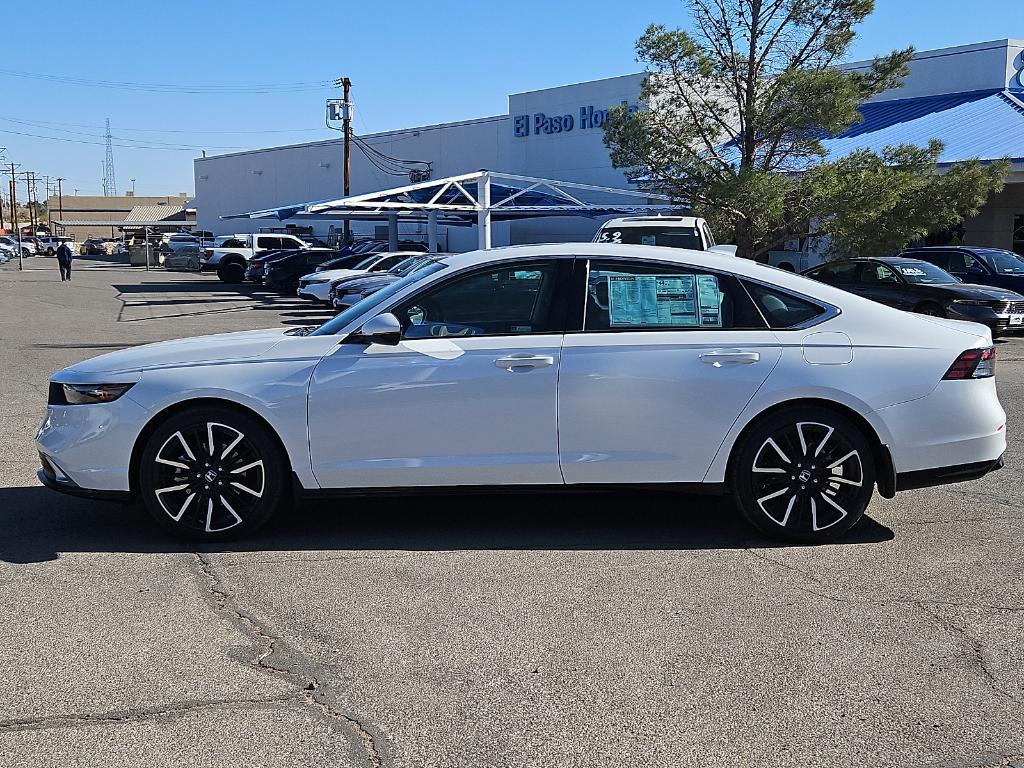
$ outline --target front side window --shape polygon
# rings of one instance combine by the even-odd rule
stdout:
[[[994,266],[997,273],[1002,274],[1019,274],[1024,273],[1024,257],[1012,252],[1008,251],[992,249],[983,252],[990,260]]]
[[[859,266],[857,262],[838,262],[840,263],[829,264],[818,268],[808,273],[809,276],[820,281],[830,283],[855,282],[858,276]]]
[[[872,283],[898,283],[899,279],[896,275],[894,271],[884,264],[874,263],[862,264],[861,282]]]
[[[565,323],[560,302],[556,301],[559,265],[556,261],[493,267],[456,278],[411,298],[393,311],[403,326],[403,338],[416,339],[461,336],[519,335],[561,332]]]
[[[588,332],[643,330],[711,330],[765,327],[738,280],[730,276],[668,265],[646,264],[592,260],[588,275],[584,330]]]

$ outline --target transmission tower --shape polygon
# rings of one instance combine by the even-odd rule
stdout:
[[[110,121],[108,117],[106,120],[106,150],[104,166],[103,186],[104,196],[117,196],[112,147],[112,138],[110,130]]]

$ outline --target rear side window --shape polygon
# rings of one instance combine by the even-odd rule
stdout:
[[[776,329],[786,329],[803,325],[826,314],[826,308],[811,301],[755,283],[745,282],[748,291],[771,328]]]
[[[692,330],[763,329],[764,323],[739,282],[731,276],[666,265],[592,260],[589,268],[584,330],[588,332],[659,330],[679,331]]]

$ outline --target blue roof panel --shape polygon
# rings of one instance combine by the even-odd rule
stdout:
[[[880,151],[885,147],[901,144],[924,146],[933,138],[943,142],[944,148],[939,159],[939,164],[951,164],[971,159],[994,160],[1007,157],[1013,160],[1024,160],[1024,108],[1019,94],[1002,91],[983,91],[864,104],[861,109],[865,119],[838,135],[822,141],[829,159],[836,159],[861,149]]]

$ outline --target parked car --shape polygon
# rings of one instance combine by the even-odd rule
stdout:
[[[431,265],[448,254],[423,254],[407,258],[386,272],[376,272],[361,276],[345,278],[334,281],[329,293],[329,300],[335,311],[341,311],[408,275],[424,270]]]
[[[80,244],[79,251],[79,255],[85,256],[92,255],[107,255],[106,244],[104,240],[97,238],[88,238]]]
[[[335,269],[310,273],[300,277],[298,282],[297,295],[323,304],[328,304],[330,290],[333,282],[341,278],[353,276],[371,272],[385,272],[410,256],[417,255],[420,251],[391,252],[373,253],[349,268]]]
[[[928,261],[966,282],[976,284],[989,285],[1024,292],[1024,256],[1002,249],[962,246],[958,247],[932,247],[907,249],[899,255]]]
[[[72,250],[76,250],[75,245],[74,238],[70,236],[42,236],[38,238],[39,248],[39,252],[49,256],[54,256],[61,244],[67,243]]]
[[[257,233],[228,236],[215,242],[214,247],[205,250],[201,265],[202,271],[216,271],[220,280],[229,283],[239,283],[244,280],[246,263],[252,256],[268,250],[301,249],[310,247],[307,243],[291,235]]]
[[[183,248],[165,254],[162,256],[164,268],[170,271],[185,271],[200,272],[200,250],[197,248]]]
[[[602,224],[592,242],[603,243],[641,245],[670,247],[704,251],[715,251],[735,255],[736,247],[731,245],[717,246],[706,219],[687,216],[635,216],[614,218]]]
[[[337,258],[339,252],[335,249],[312,248],[298,251],[290,251],[281,253],[277,258],[266,263],[264,270],[263,283],[267,288],[290,295],[294,295],[298,286],[299,278],[309,273],[323,262]],[[357,255],[352,257],[352,259],[358,259]]]
[[[21,256],[28,257],[36,255],[37,249],[33,241],[29,239],[23,239],[20,243],[16,235],[0,235],[0,243],[12,250],[14,255],[17,256],[20,248]]]
[[[244,282],[253,282],[257,284],[262,284],[266,266],[268,262],[279,257],[284,254],[294,252],[290,250],[277,249],[266,251],[256,256],[251,257],[247,262],[244,277]]]
[[[976,322],[988,326],[994,337],[1002,334],[1009,328],[1024,328],[1024,295],[1000,288],[962,283],[954,276],[929,262],[899,256],[882,258],[861,258],[837,261],[810,270],[805,274],[812,278],[896,308],[931,316]]]
[[[50,379],[47,412],[36,437],[43,484],[66,493],[125,499],[138,497],[161,527],[183,537],[212,540],[251,533],[292,497],[430,488],[650,486],[730,494],[752,525],[777,537],[817,543],[839,537],[860,521],[877,485],[880,495],[981,477],[1003,465],[1007,419],[997,397],[992,336],[980,325],[907,313],[792,273],[723,255],[657,247],[567,243],[488,250],[450,256],[385,288],[317,328],[283,328],[208,336],[117,351],[64,368]]]

